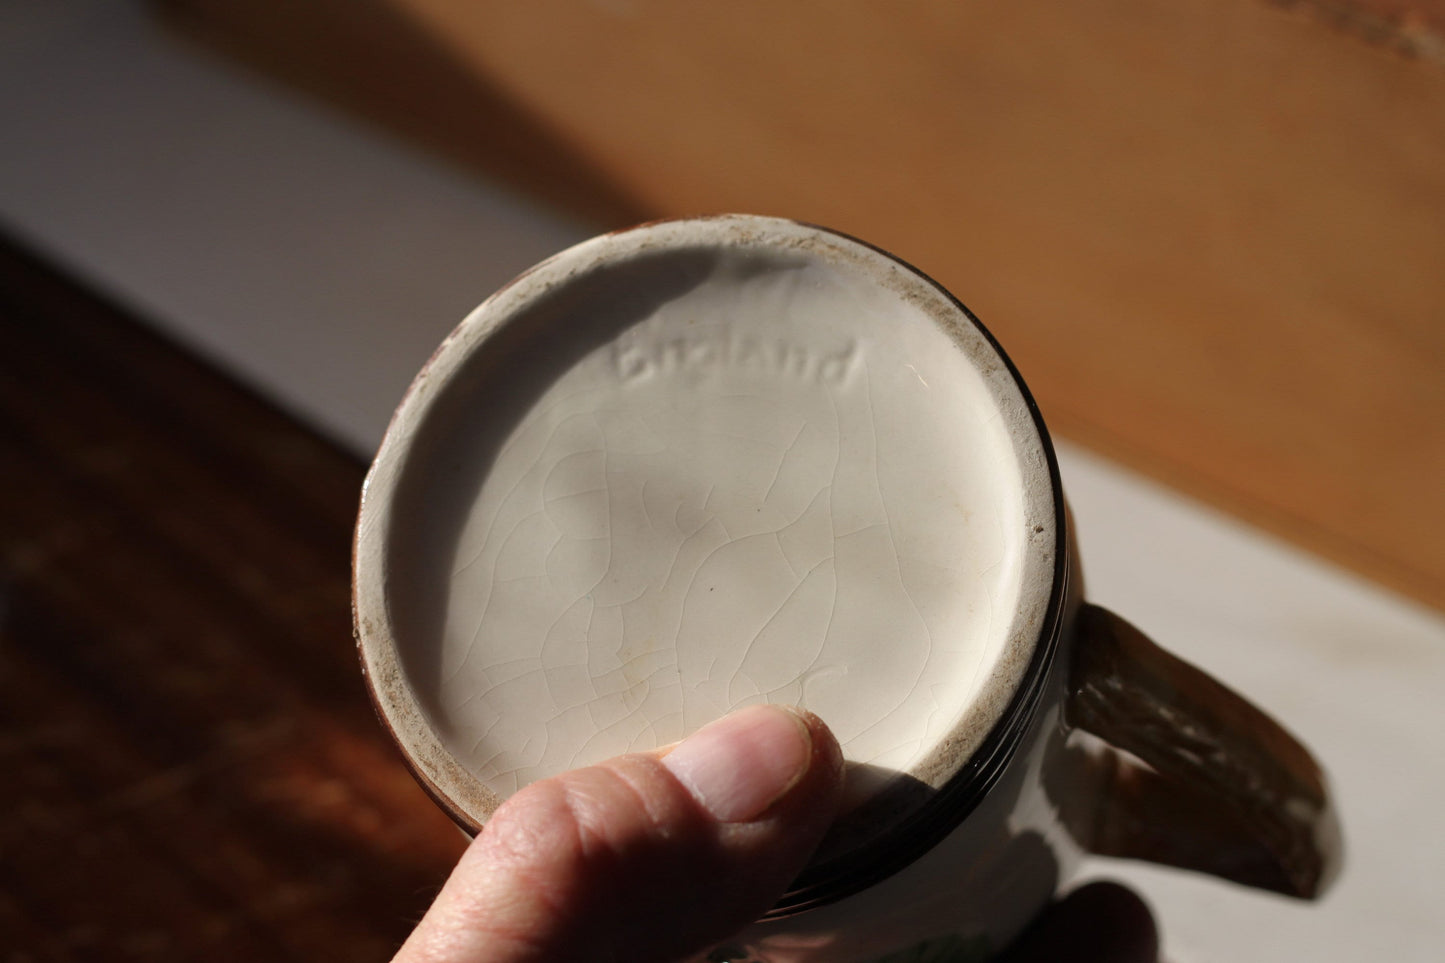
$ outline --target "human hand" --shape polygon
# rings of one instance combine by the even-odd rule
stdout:
[[[396,963],[513,963],[624,960],[633,963],[674,963],[719,943],[767,911],[806,862],[834,817],[842,786],[842,756],[835,739],[820,720],[808,713],[771,706],[752,706],[712,723],[673,748],[625,756],[529,785],[502,805],[464,855],[433,905],[396,957]],[[1142,903],[1125,889],[1104,884],[1085,888],[1052,909],[1007,958],[1018,963],[1064,959],[1152,963],[1155,951],[1152,921]],[[1106,945],[1086,939],[1081,930],[1119,921]]]

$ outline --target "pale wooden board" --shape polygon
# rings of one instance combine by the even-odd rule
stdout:
[[[1439,3],[1274,4],[1253,0],[1086,0],[1025,4],[705,3],[403,0],[351,5],[325,0],[289,4],[172,0],[180,22],[471,164],[509,171],[531,188],[613,225],[629,218],[733,210],[791,215],[847,230],[905,256],[946,283],[994,330],[1025,374],[1054,426],[1069,435],[1437,606],[1445,604],[1445,257],[1445,61],[1437,57]]]

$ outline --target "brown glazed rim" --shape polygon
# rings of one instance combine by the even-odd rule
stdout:
[[[783,918],[846,898],[901,870],[943,839],[977,807],[1008,766],[1038,711],[1047,676],[1058,649],[1068,578],[1066,521],[1056,455],[1038,406],[1015,366],[994,337],[970,310],[933,278],[897,256],[846,233],[800,221],[731,215],[654,221],[602,236],[610,239],[654,228],[711,221],[740,222],[742,226],[784,225],[828,236],[867,250],[924,283],[965,318],[995,356],[1021,398],[1037,438],[1048,480],[1054,544],[1049,597],[1039,616],[1028,665],[1018,677],[1006,706],[966,761],[884,835],[835,858],[810,863],[763,919]],[[353,570],[352,595],[353,625],[362,672],[374,710],[402,753],[403,760],[420,785],[459,826],[472,836],[482,831],[482,823],[434,778],[431,767],[444,779],[455,769],[463,782],[477,782],[447,753],[424,764],[408,748],[409,740],[398,731],[398,722],[415,724],[415,719],[394,718],[401,710],[389,705],[383,693],[398,691],[403,669],[393,658],[380,667],[386,678],[378,678],[368,656],[367,639],[381,632],[364,613],[360,574],[367,502],[377,470],[375,463],[364,484],[352,548]],[[399,430],[399,416],[451,346],[485,306],[569,253],[564,252],[524,272],[493,295],[442,342],[408,389],[390,423],[377,458],[377,464]]]

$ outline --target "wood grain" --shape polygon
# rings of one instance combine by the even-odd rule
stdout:
[[[398,130],[409,130],[403,113],[437,107],[429,142],[464,163],[496,171],[553,151],[566,156],[554,169],[532,163],[523,184],[575,209],[579,185],[599,185],[608,227],[638,218],[730,210],[795,216],[854,233],[910,259],[959,294],[997,334],[1034,388],[1053,427],[1072,437],[1427,602],[1445,608],[1445,202],[1445,3],[1401,0],[1091,0],[1021,4],[702,3],[408,0],[285,3],[289,27],[271,29],[278,4],[217,0],[171,0],[165,5],[188,27]],[[386,98],[341,84],[333,63],[353,55],[392,87]],[[477,116],[524,117],[531,135],[519,149]],[[366,24],[383,22],[408,43],[384,45]]]
[[[372,713],[358,672],[349,625],[349,536],[363,470],[355,460],[0,240],[0,648],[0,942],[13,960],[385,960],[398,946],[459,854],[464,840],[416,786]]]

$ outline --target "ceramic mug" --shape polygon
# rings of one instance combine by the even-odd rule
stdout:
[[[957,300],[918,270],[860,241],[814,226],[763,217],[727,216],[657,223],[593,239],[540,264],[485,301],[443,343],[400,404],[366,481],[355,538],[354,611],[362,664],[378,709],[423,786],[466,830],[477,833],[502,800],[528,782],[625,752],[659,748],[739,706],[764,701],[803,705],[831,725],[849,762],[843,811],[808,866],[767,916],[708,958],[769,961],[985,958],[1008,941],[1050,900],[1083,851],[1156,860],[1307,898],[1325,887],[1338,861],[1339,839],[1322,775],[1307,751],[1257,708],[1154,645],[1118,617],[1085,602],[1052,444],[1031,396],[997,343]]]

